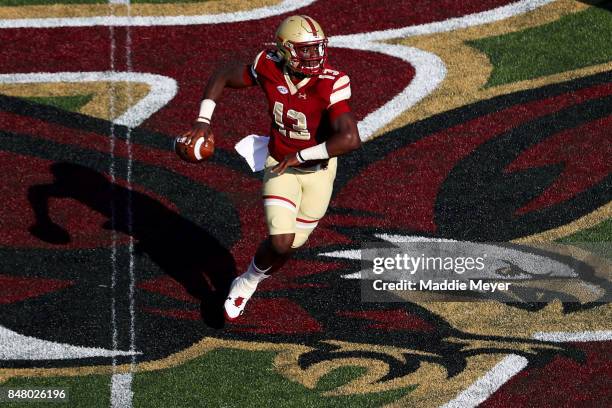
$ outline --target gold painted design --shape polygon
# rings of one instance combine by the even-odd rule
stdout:
[[[38,83],[16,84],[0,84],[0,94],[17,97],[50,97],[71,96],[87,94],[94,94],[92,100],[81,108],[78,113],[107,120],[116,119],[149,93],[150,88],[147,84],[132,82],[96,82],[74,83],[63,82],[65,83]]]
[[[492,65],[485,54],[470,46],[465,42],[519,31],[553,22],[566,15],[586,10],[589,6],[581,2],[570,0],[561,0],[541,7],[531,12],[488,24],[448,32],[391,40],[390,43],[413,47],[436,54],[446,65],[447,75],[439,87],[415,106],[404,112],[376,133],[374,138],[389,131],[449,110],[508,93],[540,87],[546,85],[583,77],[612,69],[612,62],[538,78],[488,88],[484,88],[492,71]]]
[[[116,4],[101,4],[85,5],[63,4],[7,7],[0,7],[0,19],[45,18],[61,18],[107,16],[182,16],[228,13],[249,10],[278,4],[282,0],[255,0],[246,2],[242,0],[215,0],[198,3],[133,4],[129,6]]]
[[[514,242],[521,243],[525,243],[547,241],[553,241],[573,234],[579,231],[591,228],[612,217],[612,201],[594,211],[575,220],[565,225],[515,240]]]

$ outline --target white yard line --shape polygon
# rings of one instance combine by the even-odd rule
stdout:
[[[118,346],[118,327],[117,322],[116,291],[118,271],[117,250],[116,213],[117,211],[114,196],[114,187],[116,182],[115,155],[116,142],[115,137],[115,125],[112,121],[110,124],[109,147],[109,155],[110,159],[109,170],[112,191],[111,194],[111,214],[110,218],[111,226],[111,283],[110,287],[111,301],[111,330],[112,346],[113,350],[117,350]],[[122,401],[125,400],[122,383],[120,376],[116,371],[117,360],[114,355],[111,362],[112,366],[112,374],[110,388],[110,401],[111,407],[121,407]],[[115,28],[111,26],[109,30],[110,44],[109,57],[110,73],[115,71],[116,40],[115,35]],[[116,94],[115,87],[115,83],[111,81],[109,95],[109,117],[113,118],[116,116],[115,107],[115,100]]]
[[[132,129],[128,127],[126,136],[127,154],[128,157],[126,179],[128,191],[127,206],[129,244],[128,248],[129,254],[129,263],[128,267],[129,279],[128,297],[129,297],[130,330],[129,334],[130,338],[130,351],[135,351],[136,339],[135,323],[136,319],[135,306],[135,262],[133,229],[134,215],[132,186],[133,168]],[[132,388],[133,375],[136,364],[136,356],[132,354],[129,373],[123,374],[120,383],[123,384],[120,402],[122,407],[132,407],[134,392]],[[130,26],[126,27],[126,44],[125,48],[126,56],[126,68],[128,73],[133,72],[132,53],[132,39]],[[127,83],[127,97],[128,101],[127,106],[132,106],[133,102],[132,97],[133,84],[131,81]],[[131,17],[131,9],[130,0],[124,0],[127,5],[127,16]]]
[[[111,380],[111,397],[110,404],[111,408],[130,408],[133,404],[133,393],[132,389],[133,373],[117,373],[113,374]]]
[[[128,264],[129,286],[127,294],[128,298],[130,321],[129,333],[130,351],[135,351],[135,311],[134,302],[135,284],[133,223],[132,188],[132,167],[133,163],[132,140],[132,128],[128,126],[126,134],[127,164],[125,179],[127,183],[127,199],[126,203],[127,225],[127,231],[129,238],[128,253],[129,259]],[[133,404],[133,397],[134,393],[132,389],[133,375],[137,356],[132,355],[129,373],[116,373],[116,358],[112,359],[113,371],[111,384],[110,407],[115,408],[131,408]],[[132,50],[131,31],[129,25],[126,29],[125,55],[127,75],[129,76],[133,70],[132,61]],[[115,304],[117,295],[124,296],[123,292],[118,294],[114,285],[112,292],[113,314],[113,345],[116,349],[117,330]],[[111,72],[115,72],[114,58],[117,52],[113,35],[113,27],[111,27]],[[127,106],[132,107],[132,81],[127,81]],[[117,272],[123,273],[124,269],[121,265],[113,268],[113,283],[116,282]],[[127,6],[128,18],[130,15],[130,0],[121,0]],[[116,113],[112,111],[110,117],[116,118]],[[111,139],[115,140],[114,135],[111,131]],[[116,96],[112,91],[111,100]],[[115,155],[111,154],[112,160]],[[112,244],[116,245],[114,239]]]
[[[129,243],[129,274],[130,278],[129,295],[130,329],[130,349],[132,352],[135,348],[136,335],[135,332],[135,279],[135,264],[134,247],[133,226],[134,216],[133,212],[132,189],[133,165],[132,132],[132,128],[128,128],[126,140],[128,157],[128,163],[126,180],[128,184],[128,221]],[[128,74],[133,71],[132,56],[132,40],[130,27],[127,27],[126,42],[126,62]],[[128,82],[127,89],[128,106],[132,106],[133,101],[132,90],[132,82]],[[130,17],[131,11],[130,0],[123,0],[127,2],[127,13]],[[135,357],[132,359],[131,370],[133,370],[135,363]]]

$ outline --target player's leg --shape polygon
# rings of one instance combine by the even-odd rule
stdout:
[[[294,249],[304,245],[311,233],[312,233],[327,210],[331,198],[337,166],[337,158],[332,158],[329,162],[327,169],[308,174],[304,174],[299,176],[302,186],[302,196],[296,221],[296,232],[292,247]]]
[[[297,176],[301,190],[301,197],[295,201],[298,205],[298,213],[295,221],[295,234],[284,234],[272,235],[261,244],[255,257],[255,265],[271,266],[266,274],[270,274],[281,268],[291,256],[295,250],[304,244],[317,225],[319,221],[324,215],[328,207],[331,198],[337,167],[337,158],[332,158],[329,162],[327,169],[311,173],[303,173],[298,170],[291,171]],[[274,220],[268,218],[268,225],[274,227]],[[282,191],[291,191],[288,187]]]
[[[284,174],[279,175],[270,171],[277,163],[273,158],[269,158],[266,164],[266,171],[264,175],[263,192],[264,208],[269,235],[267,239],[262,242],[254,258],[254,263],[262,269],[267,269],[268,274],[272,273],[280,268],[293,253],[292,245],[295,235],[296,217],[302,196],[302,188],[295,170],[289,168]]]
[[[296,234],[278,234],[268,236],[259,246],[254,258],[254,264],[258,266],[260,270],[266,270],[266,274],[270,275],[279,269],[291,256],[295,249],[292,246]]]
[[[255,291],[259,283],[284,264],[292,252],[291,246],[294,240],[296,217],[301,197],[301,186],[294,172],[290,170],[281,175],[270,172],[276,161],[270,158],[266,164],[263,192],[264,207],[269,233],[269,237],[261,243],[255,256],[245,273],[236,278],[232,283],[228,297],[225,303],[226,318],[230,320],[234,319],[242,313],[247,302]]]

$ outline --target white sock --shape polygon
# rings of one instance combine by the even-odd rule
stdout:
[[[264,274],[272,268],[270,267],[264,270],[261,269],[256,266],[253,259],[250,264],[247,270],[241,277],[245,279],[249,284],[256,287],[258,283],[267,278],[271,276]]]

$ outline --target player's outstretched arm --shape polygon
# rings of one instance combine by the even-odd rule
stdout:
[[[239,64],[217,69],[209,79],[205,88],[198,117],[191,130],[182,135],[188,138],[187,144],[192,139],[196,139],[202,136],[208,137],[210,130],[210,123],[214,109],[223,92],[226,87],[237,89],[253,86],[255,83],[248,74],[248,68],[243,64]]]
[[[337,117],[333,123],[333,134],[327,141],[318,145],[300,151],[293,155],[289,155],[280,163],[273,168],[272,171],[282,175],[288,167],[293,167],[310,160],[319,160],[342,155],[360,148],[361,142],[356,121],[351,113],[347,112]]]

